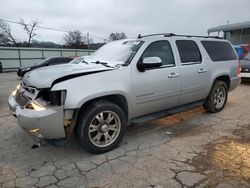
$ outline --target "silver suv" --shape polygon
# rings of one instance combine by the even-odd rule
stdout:
[[[29,72],[25,75],[21,83],[9,98],[10,111],[17,117],[18,125],[31,134],[44,139],[59,139],[68,138],[71,133],[75,131],[80,144],[91,152],[100,153],[108,151],[116,147],[122,139],[127,125],[151,120],[201,105],[209,112],[213,113],[221,111],[227,102],[228,92],[236,88],[240,82],[240,68],[236,53],[229,42],[221,39],[196,36],[183,36],[171,34],[159,34],[155,35],[140,36],[136,39],[129,39],[110,42],[88,57],[81,58],[81,62],[42,68]]]

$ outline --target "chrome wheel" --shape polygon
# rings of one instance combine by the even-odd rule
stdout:
[[[225,88],[221,86],[222,87],[218,87],[214,93],[214,105],[217,109],[221,108],[224,104],[226,99],[226,92]]]
[[[88,131],[88,135],[90,140],[95,146],[100,147],[104,147],[108,146],[114,142],[117,138],[118,137],[121,130],[121,122],[119,116],[115,113],[111,111],[103,111],[95,116],[91,121]]]

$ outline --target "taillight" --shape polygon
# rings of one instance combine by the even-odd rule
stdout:
[[[238,71],[237,69],[238,76],[239,78],[241,71],[241,67],[240,60],[238,60]]]

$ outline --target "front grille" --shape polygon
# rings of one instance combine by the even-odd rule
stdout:
[[[17,90],[15,100],[16,98],[16,101],[20,106],[24,108],[30,101],[30,99],[23,94],[25,92],[19,92],[21,91]]]

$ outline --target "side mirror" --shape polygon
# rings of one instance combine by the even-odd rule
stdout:
[[[146,70],[144,69],[155,68],[160,67],[162,65],[162,61],[161,58],[157,57],[147,57],[143,59],[141,63],[140,61],[137,65],[137,67],[140,72],[144,72]]]

